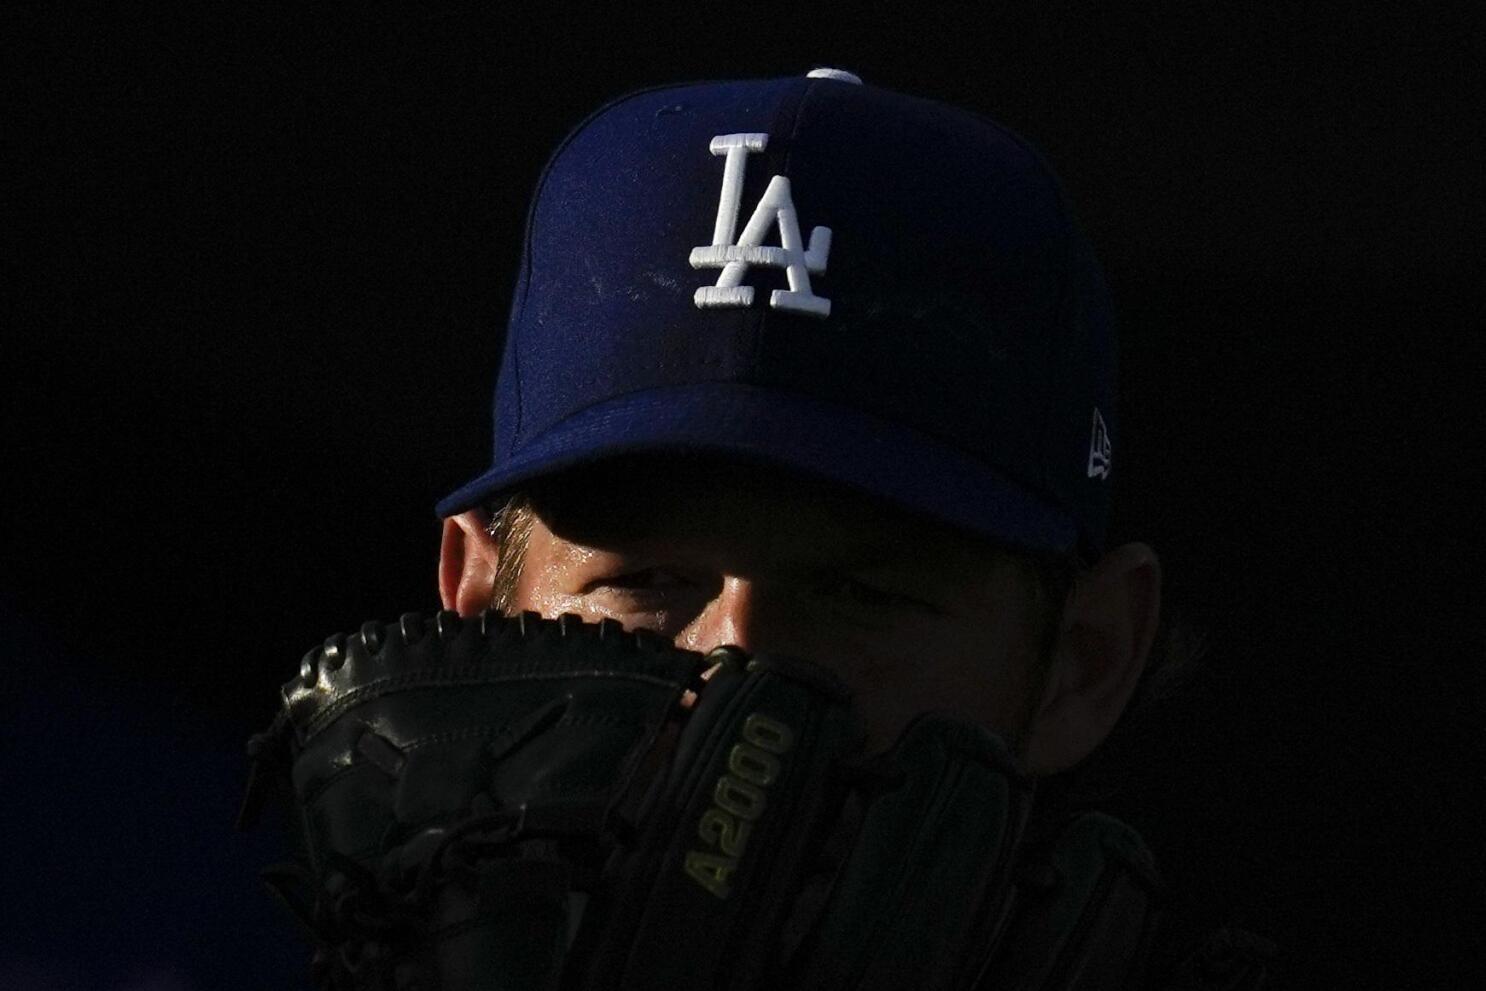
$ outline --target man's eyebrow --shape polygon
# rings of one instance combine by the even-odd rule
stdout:
[[[988,574],[1006,559],[1007,555],[999,550],[975,544],[971,539],[953,535],[936,533],[919,539],[894,535],[884,539],[878,536],[866,539],[848,549],[848,557],[860,567],[888,566],[903,572],[951,581],[972,573]]]
[[[920,579],[943,579],[948,561],[935,555],[922,553],[921,549],[896,542],[868,539],[840,546],[812,558],[808,566],[819,569],[884,571]]]

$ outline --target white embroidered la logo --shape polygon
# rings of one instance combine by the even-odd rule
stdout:
[[[1107,478],[1111,469],[1112,447],[1107,428],[1100,412],[1096,407],[1093,414],[1092,436],[1087,469],[1088,478]]]
[[[753,287],[740,285],[750,266],[781,268],[786,272],[789,290],[773,290],[769,301],[772,308],[824,317],[830,313],[830,301],[813,293],[809,274],[824,274],[831,241],[831,229],[816,226],[811,232],[808,248],[803,244],[788,177],[774,176],[736,243],[732,242],[736,229],[748,153],[764,151],[769,135],[761,133],[741,133],[715,136],[709,144],[713,156],[725,156],[723,184],[711,246],[694,247],[689,260],[693,269],[718,268],[722,271],[715,285],[697,288],[694,299],[697,308],[748,307],[755,296]],[[766,246],[761,242],[776,223],[780,233],[780,246]]]

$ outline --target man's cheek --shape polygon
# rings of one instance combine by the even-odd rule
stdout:
[[[675,639],[681,620],[669,609],[638,609],[627,603],[607,601],[603,596],[548,590],[531,590],[526,594],[517,596],[514,602],[516,611],[534,611],[549,619],[565,614],[577,615],[586,622],[597,622],[607,619],[620,623],[626,631],[649,630],[666,639]]]
[[[564,614],[575,614],[587,622],[597,622],[604,619],[612,619],[621,623],[628,629],[634,629],[633,617],[625,615],[593,596],[538,585],[524,590],[514,598],[513,605],[517,611],[534,611],[546,618],[555,618]]]
[[[535,611],[546,617],[554,617],[566,612],[576,613],[586,619],[590,619],[588,606],[581,596],[561,592],[555,589],[537,584],[519,590],[512,603],[520,611]]]

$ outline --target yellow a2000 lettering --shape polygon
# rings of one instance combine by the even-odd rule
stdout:
[[[731,879],[745,850],[754,823],[762,816],[767,805],[767,788],[778,778],[783,766],[779,758],[793,746],[794,732],[785,724],[756,711],[745,719],[738,742],[729,750],[727,761],[728,771],[719,776],[712,790],[713,805],[703,813],[698,823],[697,834],[707,849],[689,850],[685,860],[686,874],[718,899],[726,899],[731,893]]]

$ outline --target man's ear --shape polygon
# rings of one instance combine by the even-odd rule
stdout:
[[[440,597],[444,608],[457,611],[462,617],[479,613],[491,604],[500,547],[488,532],[489,516],[482,510],[477,509],[444,519],[438,575]]]
[[[1146,665],[1159,621],[1162,574],[1156,553],[1146,544],[1130,543],[1108,552],[1092,569],[1080,576],[1065,605],[1057,648],[1038,709],[1025,736],[1024,759],[1027,771],[1040,775],[1063,771],[1082,761],[1107,737],[1125,708]]]

